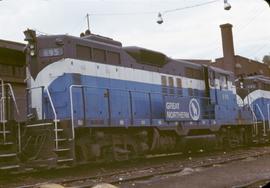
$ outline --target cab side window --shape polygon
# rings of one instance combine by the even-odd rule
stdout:
[[[228,89],[228,76],[223,74],[220,74],[219,79],[219,83],[221,91],[222,90]]]
[[[210,71],[209,74],[209,83],[211,87],[215,87],[215,72],[214,71]]]

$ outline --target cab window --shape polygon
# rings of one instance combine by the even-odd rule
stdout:
[[[215,72],[214,71],[210,71],[209,74],[209,82],[211,87],[215,87]]]
[[[219,79],[219,80],[220,89],[224,89],[222,90],[227,89],[228,89],[228,76],[223,74],[220,74]]]

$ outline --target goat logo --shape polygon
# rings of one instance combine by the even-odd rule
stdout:
[[[200,106],[198,102],[195,98],[194,98],[190,100],[189,105],[189,112],[191,119],[195,121],[199,120],[200,116]]]

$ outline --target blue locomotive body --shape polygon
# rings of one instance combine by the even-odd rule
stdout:
[[[91,75],[86,75],[75,73],[68,73],[62,72],[60,76],[55,79],[48,87],[57,115],[58,119],[62,120],[73,119],[75,126],[152,126],[165,126],[175,122],[189,123],[193,121],[197,124],[234,124],[239,110],[236,101],[236,97],[232,90],[210,89],[210,97],[206,97],[204,89],[197,89],[195,94],[189,92],[190,89],[195,90],[195,88],[189,88],[165,87],[160,84],[155,84],[129,80],[124,80],[102,77],[98,77]],[[198,100],[201,104],[199,108],[201,115],[199,119],[193,120],[189,118],[183,120],[180,118],[173,121],[166,121],[165,104],[167,95],[167,100],[176,98],[187,100],[191,98]],[[43,115],[45,119],[53,119],[54,114],[48,97],[44,90]],[[110,69],[115,72],[117,68],[118,74],[124,73],[129,76],[132,76],[132,73],[127,73],[133,69],[130,69],[113,66]],[[90,62],[74,60],[59,61],[67,66],[67,61],[73,62],[73,68],[77,62],[82,65],[92,63]],[[93,68],[99,65],[99,69],[106,69],[108,65],[93,63]],[[204,88],[204,82],[201,80],[195,80],[192,82],[197,82],[200,88]],[[189,113],[188,105],[180,104],[183,110]],[[142,74],[138,70],[136,74]],[[206,120],[213,120],[206,123]],[[147,74],[151,74],[143,70]],[[64,65],[60,65],[62,68]]]
[[[47,47],[41,47],[38,60],[30,63],[30,73],[34,64],[42,64],[42,60],[51,62],[35,73],[36,77],[31,77],[29,88],[31,88],[32,109],[36,110],[39,119],[54,119],[56,114],[59,120],[72,120],[73,126],[77,127],[82,126],[111,126],[151,126],[186,125],[190,124],[218,126],[229,124],[236,124],[238,115],[241,110],[238,105],[236,99],[236,90],[234,85],[232,73],[217,68],[198,65],[190,62],[170,59],[162,54],[145,49],[135,48],[136,55],[132,54],[132,48],[124,48],[104,43],[90,39],[77,39],[67,36],[55,36],[55,38],[43,36],[40,40],[40,46],[44,45]],[[166,102],[179,98],[184,101],[194,98],[202,105],[196,106],[200,112],[200,117],[195,119],[189,118],[177,118],[173,120],[166,117]],[[64,41],[73,39],[75,44],[67,48],[64,44],[60,49],[64,52],[58,57],[53,54],[48,57],[42,53],[47,50],[58,49],[53,46],[47,45],[44,41],[52,41],[60,37]],[[107,57],[109,53],[116,53],[118,58],[115,62],[110,63]],[[86,51],[94,56],[86,60],[87,53],[81,59],[79,50]],[[190,114],[188,105],[180,104],[183,111]],[[150,55],[150,58],[143,60],[137,58],[136,56],[144,56]],[[103,49],[104,57],[94,61],[95,56],[101,55]],[[97,42],[99,46],[99,50],[93,47]],[[40,92],[36,88],[46,88]],[[158,61],[164,61],[162,65],[158,64]],[[162,60],[157,59],[162,55],[164,56]],[[83,47],[81,41],[86,42]],[[48,95],[48,91],[51,96],[51,100]]]

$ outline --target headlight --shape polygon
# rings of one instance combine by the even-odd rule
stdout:
[[[35,51],[34,50],[30,50],[30,54],[31,56],[35,56]]]
[[[34,44],[30,44],[29,48],[32,50],[35,48]]]

